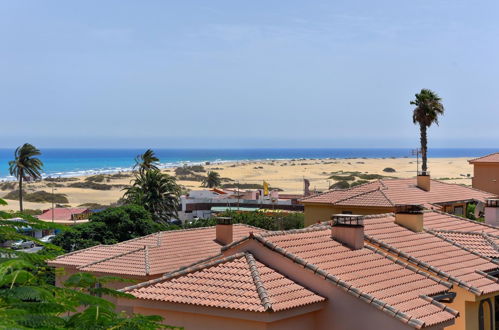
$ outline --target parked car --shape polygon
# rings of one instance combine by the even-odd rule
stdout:
[[[17,241],[16,241],[11,244],[11,248],[16,249],[22,249],[31,248],[35,247],[35,243],[33,241],[27,240],[19,240]]]
[[[51,243],[52,241],[56,236],[57,235],[46,235],[39,239],[41,242],[46,243]]]

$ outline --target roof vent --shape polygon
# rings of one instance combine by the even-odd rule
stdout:
[[[331,217],[333,221],[332,228],[332,238],[337,241],[345,245],[354,250],[362,249],[364,245],[364,217],[360,215],[340,214],[336,214]]]
[[[216,241],[223,245],[226,245],[232,243],[233,239],[233,222],[231,217],[217,217],[216,220],[217,221],[216,228]]]
[[[418,204],[399,204],[395,206],[395,223],[415,232],[419,232],[423,231],[423,206]]]
[[[499,198],[487,198],[486,201],[484,212],[485,223],[491,225],[495,226],[499,226]]]

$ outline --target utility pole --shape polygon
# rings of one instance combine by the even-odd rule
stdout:
[[[238,212],[240,208],[240,200],[239,185],[239,181],[237,181],[237,208]]]
[[[52,185],[52,223],[54,223],[54,203],[55,199],[54,190],[57,190],[54,187],[54,185]]]

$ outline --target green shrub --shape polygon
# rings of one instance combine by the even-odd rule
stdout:
[[[113,186],[114,185],[96,183],[94,182],[84,181],[86,182],[77,182],[69,184],[68,187],[75,188],[91,189],[98,190],[111,190],[111,189]]]
[[[383,171],[388,173],[392,173],[396,172],[396,170],[390,167],[386,167],[388,168],[384,168]]]
[[[17,183],[15,182],[5,182],[0,184],[0,190],[12,190],[16,188]]]
[[[368,183],[371,181],[363,180],[357,180],[359,181],[355,181],[351,183],[350,187],[354,187],[362,184]]]
[[[49,177],[44,179],[44,180],[50,182],[67,182],[76,181],[80,180],[78,178],[68,177],[59,177],[51,178],[53,177]]]
[[[360,174],[357,176],[361,179],[365,180],[369,180],[380,179],[385,178],[385,176],[377,174]]]
[[[355,180],[355,176],[351,175],[343,175],[345,176],[339,175],[333,175],[328,178],[337,181],[351,181]]]
[[[338,181],[330,186],[329,189],[346,189],[350,187],[350,184],[346,181]]]
[[[63,203],[65,204],[69,202],[65,194],[56,193],[54,194],[44,191],[38,191],[31,193],[23,192],[23,200],[28,202],[47,203],[52,203],[50,202],[59,203]],[[3,198],[8,199],[15,200],[19,200],[19,190],[14,190],[5,195]]]
[[[100,175],[96,175],[90,176],[85,178],[85,181],[90,182],[94,182],[98,183],[103,182],[106,178],[106,176],[102,174],[98,174]]]

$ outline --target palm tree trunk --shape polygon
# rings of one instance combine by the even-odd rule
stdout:
[[[427,129],[426,125],[422,124],[420,124],[420,138],[421,144],[422,164],[422,175],[426,175],[427,173]]]
[[[22,185],[23,181],[23,175],[22,171],[21,171],[19,179],[19,198],[20,212],[23,212],[23,189]]]

